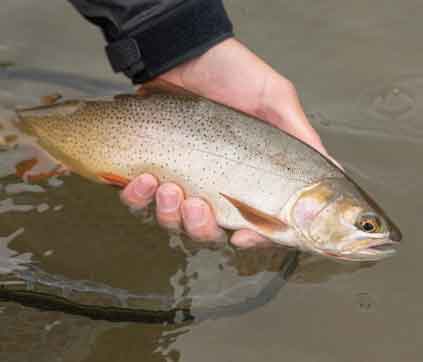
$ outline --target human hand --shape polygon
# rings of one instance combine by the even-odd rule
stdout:
[[[158,78],[197,94],[252,115],[275,126],[307,143],[323,154],[328,156],[319,136],[309,122],[303,110],[295,88],[291,82],[279,74],[235,39],[229,39],[220,43],[201,56],[174,68]],[[157,205],[156,214],[159,224],[170,229],[184,228],[191,238],[199,240],[220,240],[225,233],[218,225],[210,207],[203,199],[189,197],[185,198],[183,190],[174,183],[160,184],[152,175],[144,174],[132,181],[124,190],[121,195],[125,203],[138,208],[143,208],[155,199]],[[244,229],[234,232],[230,242],[239,247],[265,246],[272,243],[251,230]]]

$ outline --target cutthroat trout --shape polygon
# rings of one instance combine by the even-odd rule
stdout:
[[[110,99],[70,100],[18,111],[18,125],[23,131],[36,136],[41,146],[55,158],[76,173],[95,181],[123,186],[137,175],[147,172],[153,174],[162,182],[172,181],[182,186],[188,195],[201,197],[208,201],[214,211],[219,225],[228,229],[248,228],[280,244],[338,259],[361,261],[378,260],[394,254],[401,237],[400,231],[373,200],[342,171],[328,159],[301,141],[266,123],[222,105],[191,94],[182,89],[160,82],[152,82],[141,88],[140,94],[116,96]]]

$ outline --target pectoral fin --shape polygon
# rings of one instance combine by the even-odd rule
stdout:
[[[240,213],[245,220],[254,225],[265,233],[272,233],[284,231],[288,229],[288,226],[284,222],[277,218],[271,215],[267,214],[236,199],[230,196],[221,193],[221,195],[233,205]]]

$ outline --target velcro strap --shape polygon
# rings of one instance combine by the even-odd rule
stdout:
[[[127,38],[110,43],[106,47],[106,51],[114,72],[128,72],[132,66],[137,65],[137,71],[141,71],[144,67],[140,50],[137,43],[134,39],[130,38]]]

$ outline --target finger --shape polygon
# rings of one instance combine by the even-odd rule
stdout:
[[[134,208],[139,209],[146,207],[153,199],[155,193],[158,186],[158,182],[155,177],[149,174],[142,174],[130,182],[121,193],[121,198],[122,202],[129,206]]]
[[[231,239],[231,243],[237,247],[243,249],[255,247],[267,247],[272,246],[273,242],[251,230],[246,229],[242,229],[237,231],[232,235]]]
[[[192,239],[203,241],[220,241],[224,240],[225,233],[222,229],[218,227],[216,220],[210,207],[206,202],[198,198],[189,198],[183,202],[181,208],[183,224],[186,231]]]
[[[156,193],[156,217],[159,224],[164,227],[170,229],[179,229],[182,223],[182,218],[180,208],[182,203],[184,199],[184,195],[183,191],[180,187],[175,184],[171,183],[165,183],[160,185]]]

